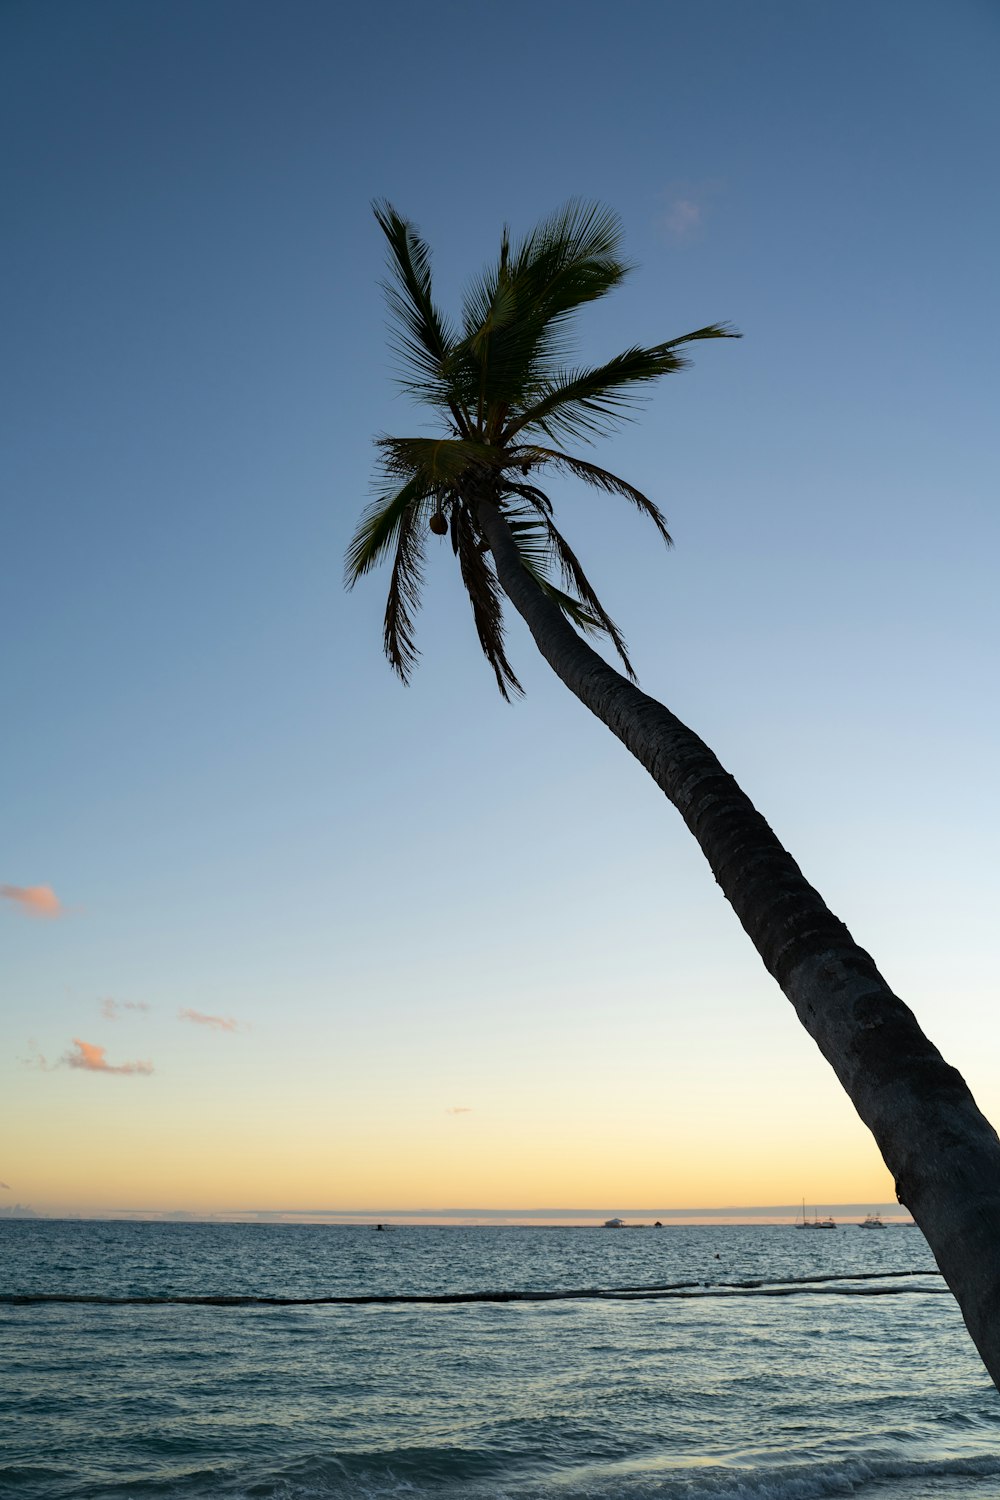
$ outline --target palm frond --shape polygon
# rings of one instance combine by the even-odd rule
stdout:
[[[467,349],[479,359],[483,357],[490,338],[507,328],[516,317],[518,309],[517,292],[502,264],[485,272],[477,281],[471,284],[466,294],[463,313],[463,328]]]
[[[429,248],[411,223],[400,216],[390,203],[381,199],[373,204],[373,213],[389,244],[392,280],[383,283],[389,309],[394,319],[394,346],[405,368],[412,373],[400,383],[414,395],[451,410],[461,430],[460,414],[454,410],[453,393],[446,373],[455,340],[454,330],[433,302]]]
[[[523,297],[531,302],[544,320],[560,319],[585,303],[599,298],[620,284],[630,267],[619,257],[623,234],[619,216],[602,206],[576,199],[569,202],[529,234],[515,253],[511,266],[511,278],[519,284]]]
[[[544,595],[555,603],[568,620],[585,634],[599,636],[604,634],[604,627],[594,614],[576,598],[555,585],[549,577],[539,572],[526,560],[522,558],[522,566]]]
[[[503,514],[525,570],[548,597],[552,599],[574,624],[589,634],[608,636],[631,679],[636,681],[622,634],[601,603],[578,560],[546,511],[535,508],[528,514],[505,507]],[[558,587],[550,576],[555,567],[573,593],[566,592]]]
[[[623,496],[652,521],[668,547],[673,545],[664,516],[656,504],[629,482],[595,464],[564,452],[535,445],[526,445],[512,451],[507,464],[548,466],[564,470],[588,484],[605,492]]]
[[[504,479],[504,490],[514,494],[529,501],[532,507],[551,516],[553,512],[553,505],[548,496],[536,486]]]
[[[531,366],[525,368],[521,394],[532,400],[530,387],[544,381],[553,363],[569,357],[570,320],[580,307],[605,295],[622,283],[630,268],[620,257],[622,230],[618,216],[600,206],[573,200],[527,237],[513,261],[512,276],[518,287],[522,322],[530,324],[533,346]]]
[[[387,471],[401,474],[419,472],[428,486],[454,486],[473,471],[489,473],[497,468],[503,456],[498,449],[469,439],[448,438],[398,437],[383,436],[375,441]]]
[[[518,298],[505,267],[502,247],[500,262],[470,287],[466,296],[463,315],[464,341],[456,350],[453,365],[453,377],[465,403],[476,412],[476,429],[482,433],[497,429],[496,421],[489,422],[488,416],[504,398],[512,383],[517,388],[520,370],[525,360],[525,351],[533,348],[533,341],[523,319],[519,319]]]
[[[505,511],[504,516],[518,552],[522,567],[546,596],[553,600],[573,623],[588,634],[604,634],[604,627],[600,619],[577,598],[561,589],[553,581],[551,571],[560,565],[547,528],[534,517],[516,519]]]
[[[557,604],[564,615],[579,629],[586,634],[598,637],[606,634],[605,626],[598,617],[574,596],[560,589],[549,579],[538,578],[537,582],[544,593]]]
[[[453,543],[456,547],[463,581],[471,603],[474,621],[482,649],[494,672],[499,692],[508,701],[524,692],[506,656],[502,609],[502,592],[496,577],[481,551],[468,513],[464,507],[456,507],[453,513]]]
[[[550,539],[543,522],[536,513],[512,513],[508,507],[502,513],[515,542],[522,562],[536,580],[548,580],[554,557]]]
[[[741,337],[725,324],[713,324],[675,339],[647,347],[634,346],[597,367],[564,372],[544,384],[533,404],[515,414],[504,429],[503,440],[507,444],[519,431],[535,428],[551,436],[561,434],[588,439],[606,433],[628,418],[632,408],[642,400],[645,386],[652,381],[686,367],[689,362],[684,355],[677,352],[682,345],[700,339]]]
[[[505,231],[499,261],[474,283],[466,297],[463,324],[464,340],[454,351],[452,375],[462,368],[461,387],[468,401],[474,388],[480,423],[499,406],[523,406],[536,400],[553,360],[567,353],[568,318],[583,304],[603,295],[621,282],[628,268],[618,255],[622,229],[616,216],[601,207],[573,201],[533,231],[511,257]]]
[[[676,339],[668,341],[658,347],[665,349],[671,349],[680,345],[700,340],[721,338],[730,339],[741,339],[743,335],[730,324],[725,322],[717,322],[686,334]]]
[[[345,559],[345,584],[348,589],[352,588],[359,578],[373,569],[397,540],[405,517],[412,508],[418,507],[430,492],[421,475],[410,478],[396,493],[379,497],[367,507],[348,547]]]
[[[410,506],[402,515],[399,526],[384,619],[383,636],[384,650],[391,666],[404,683],[408,682],[420,657],[415,640],[415,616],[420,603],[420,593],[423,581],[424,529],[418,525],[419,517],[415,508]]]
[[[638,681],[629,658],[624,638],[612,618],[608,615],[575,554],[549,517],[542,518],[567,583],[574,589],[582,605],[590,611],[599,623],[600,630],[608,636],[623,664],[627,674],[632,681]]]
[[[687,362],[681,354],[658,347],[646,349],[636,347],[625,351],[599,366],[563,372],[540,385],[537,397],[527,408],[515,413],[504,430],[503,441],[507,443],[520,432],[535,429],[550,437],[561,435],[589,440],[609,432],[628,418],[632,408],[642,400],[645,392],[638,389],[663,375],[683,368]]]

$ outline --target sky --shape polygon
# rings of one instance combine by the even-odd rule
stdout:
[[[891,1202],[893,1185],[868,1133],[752,948],[678,816],[627,753],[553,678],[515,616],[508,643],[526,697],[506,706],[479,651],[449,548],[431,553],[416,679],[404,689],[380,655],[385,575],[343,591],[342,553],[370,493],[375,435],[431,431],[397,388],[381,290],[385,254],[369,205],[387,197],[430,241],[438,300],[453,308],[509,223],[516,237],[573,196],[618,212],[634,272],[577,329],[584,362],[728,319],[743,341],[697,346],[693,368],[661,382],[635,420],[591,455],[658,500],[677,544],[671,553],[627,506],[562,482],[551,488],[563,528],[628,640],[641,682],[710,743],[996,1122],[1000,1120],[997,930],[997,247],[1000,14],[990,1],[632,0],[612,11],[593,0],[340,7],[301,0],[8,0],[0,9],[0,196],[8,211],[0,286],[4,613],[0,937],[0,1214],[525,1213]]]

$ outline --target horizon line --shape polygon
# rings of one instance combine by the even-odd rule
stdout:
[[[213,1222],[307,1222],[315,1220],[342,1222],[455,1220],[504,1223],[602,1222],[611,1217],[679,1221],[788,1220],[802,1215],[802,1201],[792,1204],[752,1205],[730,1205],[715,1207],[592,1207],[486,1208],[477,1206],[401,1208],[393,1207],[172,1209],[144,1207],[59,1210],[34,1208],[31,1204],[18,1204],[0,1211],[0,1219],[13,1217],[96,1220],[121,1218]],[[910,1210],[897,1202],[864,1200],[822,1204],[822,1215],[848,1217],[872,1213],[910,1220]]]

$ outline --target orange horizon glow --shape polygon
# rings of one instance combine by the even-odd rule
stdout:
[[[808,1212],[824,1214],[843,1204],[891,1205],[893,1181],[872,1147],[835,1159],[775,1163],[774,1170],[747,1171],[743,1160],[722,1169],[707,1151],[683,1173],[666,1171],[638,1155],[638,1142],[624,1133],[602,1162],[593,1157],[571,1165],[555,1146],[512,1157],[492,1144],[460,1159],[423,1141],[353,1142],[343,1151],[304,1136],[296,1149],[266,1139],[266,1130],[220,1120],[203,1132],[180,1121],[169,1135],[154,1118],[143,1124],[135,1120],[136,1091],[107,1085],[107,1107],[91,1129],[58,1140],[37,1139],[5,1172],[14,1196],[41,1213],[251,1215],[261,1212],[287,1217],[416,1215],[421,1216],[499,1214],[516,1218],[568,1213],[584,1219],[655,1210],[717,1220],[721,1213],[739,1218],[747,1208],[770,1208],[779,1218],[797,1210],[804,1197]],[[100,1161],[100,1182],[95,1181],[94,1163]]]

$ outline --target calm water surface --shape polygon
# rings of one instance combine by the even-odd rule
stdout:
[[[1000,1500],[1000,1404],[917,1230],[808,1232],[766,1226],[646,1230],[401,1228],[386,1234],[343,1227],[0,1221],[0,1495],[33,1500],[384,1500],[673,1500],[809,1500],[815,1496],[864,1495],[867,1500]],[[316,1297],[567,1291],[647,1289],[619,1296],[543,1301],[283,1306],[29,1300],[35,1298]],[[694,1282],[667,1295],[648,1289]]]

